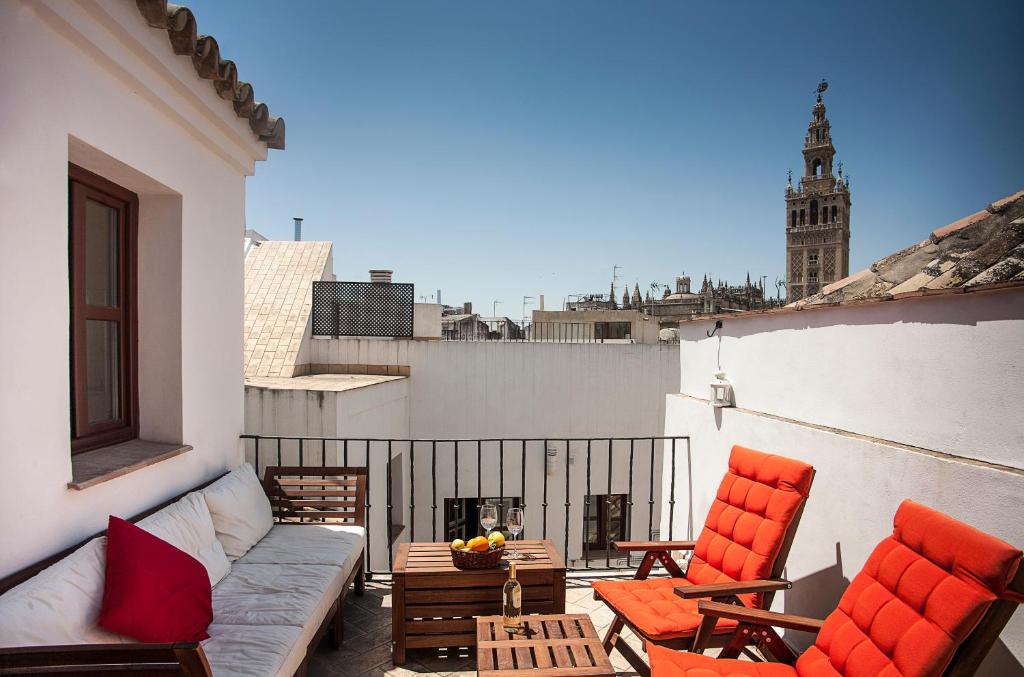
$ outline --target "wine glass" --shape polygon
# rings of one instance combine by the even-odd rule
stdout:
[[[485,529],[485,535],[489,536],[490,532],[497,524],[498,519],[497,506],[490,503],[485,503],[480,507],[479,516],[481,526]]]
[[[523,530],[524,526],[523,517],[523,509],[517,507],[509,510],[506,520],[506,525],[509,531],[512,535],[513,543],[513,552],[509,554],[508,559],[519,559],[520,555],[515,547],[515,541],[518,536]]]

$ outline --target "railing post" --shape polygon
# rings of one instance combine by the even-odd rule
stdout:
[[[569,566],[569,529],[571,497],[570,490],[570,439],[565,440],[566,449],[565,466],[566,479],[565,482],[565,503],[564,546],[564,562],[567,567]]]
[[[432,541],[437,542],[437,484],[436,461],[436,440],[432,440],[431,445],[431,466],[432,488],[432,502],[431,507],[432,529]]]
[[[591,500],[591,440],[588,438],[586,453],[586,491],[584,499],[585,503],[584,510],[583,533],[583,544],[585,564],[585,568],[590,569],[590,553],[588,532]]]
[[[612,461],[613,449],[613,440],[609,437],[608,444],[608,454],[607,458],[608,462],[606,501],[605,507],[606,513],[606,522],[609,521],[610,513],[610,502],[612,495],[612,481],[613,465]],[[610,568],[610,543],[606,543],[606,568]],[[620,515],[620,520],[624,519],[624,515]]]

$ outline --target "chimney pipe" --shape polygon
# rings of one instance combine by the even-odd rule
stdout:
[[[301,231],[303,218],[297,217],[293,217],[294,225],[294,241],[301,241]]]
[[[373,283],[378,283],[391,284],[393,270],[376,269],[372,269],[369,271],[370,277],[370,281]]]

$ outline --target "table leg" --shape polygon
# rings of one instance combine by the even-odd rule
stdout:
[[[393,654],[392,659],[394,665],[403,665],[406,661],[405,603],[405,585],[404,576],[394,576],[392,583],[392,647]]]

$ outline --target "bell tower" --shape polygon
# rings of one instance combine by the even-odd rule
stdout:
[[[822,95],[829,86],[823,79],[816,90],[816,100],[803,147],[804,175],[794,189],[791,171],[785,193],[786,206],[787,302],[792,302],[819,292],[822,287],[849,275],[850,207],[851,206],[849,177],[843,177],[842,163],[838,163],[838,177],[833,174],[833,164],[836,153]]]

